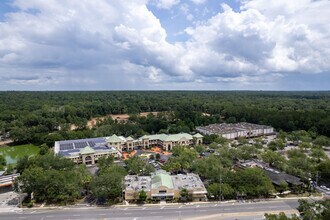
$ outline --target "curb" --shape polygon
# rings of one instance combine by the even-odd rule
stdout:
[[[144,207],[165,206],[171,206],[186,205],[190,205],[211,204],[218,204],[239,203],[255,203],[275,201],[296,200],[303,199],[307,199],[320,200],[324,198],[322,197],[292,197],[288,198],[280,198],[265,200],[251,201],[253,200],[243,200],[246,202],[241,202],[237,200],[218,201],[206,202],[200,202],[180,203],[152,204],[144,204],[140,205],[136,204],[122,205],[104,206],[88,205],[83,205],[61,206],[45,206],[41,207],[23,208],[15,208],[18,210],[41,210],[46,209],[50,210],[61,209],[69,209],[67,208],[76,209],[96,208],[103,209],[116,208],[137,207]]]

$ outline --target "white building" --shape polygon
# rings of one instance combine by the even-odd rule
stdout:
[[[171,175],[164,170],[160,170],[150,176],[145,176],[129,175],[125,177],[125,201],[134,201],[138,199],[138,195],[141,190],[145,191],[148,199],[157,200],[155,201],[166,200],[171,200],[181,197],[180,192],[182,189],[186,189],[189,195],[193,201],[206,201],[207,197],[206,198],[207,192],[203,183],[198,175],[191,173],[185,174]]]
[[[130,151],[137,147],[142,148],[147,148],[155,146],[160,147],[167,151],[172,150],[173,146],[180,145],[189,146],[195,144],[202,144],[203,140],[202,141],[203,136],[199,134],[192,135],[185,133],[181,133],[177,134],[170,134],[146,135],[136,139],[129,137],[126,138],[122,136],[113,135],[109,137],[105,137],[73,140],[56,141],[54,147],[55,154],[61,155],[71,159],[76,163],[91,164],[95,164],[100,157],[110,155],[116,158],[120,158],[122,156],[122,152]]]
[[[55,154],[61,155],[70,159],[74,162],[78,164],[95,164],[101,156],[112,156],[115,158],[119,158],[123,155],[113,146],[109,146],[105,138],[91,138],[89,139],[68,140],[62,141],[56,141],[54,146],[54,150]]]
[[[196,130],[203,134],[207,134],[208,135],[213,134],[221,136],[227,139],[236,139],[240,137],[256,137],[266,135],[270,135],[274,134],[274,130],[272,127],[264,125],[259,125],[250,123],[242,122],[243,123],[229,124],[224,123],[220,124],[212,124],[207,126],[201,127],[197,127]]]
[[[203,136],[200,134],[191,135],[186,133],[180,133],[178,134],[168,134],[170,135],[165,134],[145,135],[137,139],[134,139],[130,137],[126,138],[122,136],[113,135],[106,138],[106,140],[109,146],[114,146],[121,152],[133,150],[136,147],[148,148],[150,147],[157,146],[162,148],[167,151],[172,150],[173,147],[177,145],[182,145],[187,146],[195,144],[203,144]]]

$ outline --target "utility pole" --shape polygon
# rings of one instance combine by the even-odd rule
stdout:
[[[122,202],[124,205],[124,189],[123,188],[124,188],[122,184],[122,192],[121,191],[122,198]]]
[[[221,171],[220,169],[219,177],[220,187],[220,192],[219,199],[221,202],[222,198],[222,180],[221,175]]]

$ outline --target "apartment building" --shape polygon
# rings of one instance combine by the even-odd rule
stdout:
[[[264,125],[252,124],[253,123],[240,122],[242,123],[229,124],[225,123],[219,124],[212,124],[207,126],[199,127],[196,128],[197,131],[205,135],[208,135],[213,134],[221,136],[227,139],[236,139],[240,137],[256,137],[266,135],[270,135],[274,134],[274,130],[272,127]]]

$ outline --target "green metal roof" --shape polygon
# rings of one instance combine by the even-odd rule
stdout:
[[[197,133],[194,135],[193,136],[193,137],[198,138],[203,138],[203,136],[201,134]]]
[[[95,153],[95,150],[89,146],[86,146],[86,147],[80,150],[80,154],[84,155],[85,154],[91,154]]]
[[[118,137],[118,136],[114,134],[114,135],[111,136],[106,139],[107,142],[114,143],[122,142],[122,139]]]
[[[162,173],[157,173],[157,174],[153,176],[151,180],[153,190],[154,189],[159,188],[159,187],[164,186],[170,189],[174,189],[173,184],[171,176],[168,173],[164,172],[160,172]]]
[[[134,139],[133,138],[129,136],[129,137],[126,138],[127,141],[134,141]]]
[[[169,135],[167,139],[165,140],[168,141],[178,141],[182,139],[186,139],[189,140],[193,139],[192,135],[185,133],[181,133],[177,134]]]
[[[189,140],[193,139],[193,136],[189,134],[185,133],[180,133],[178,134],[172,134],[168,135],[164,134],[148,135],[142,137],[143,139],[148,138],[149,140],[153,140],[170,141],[178,141],[184,138],[185,139]]]

